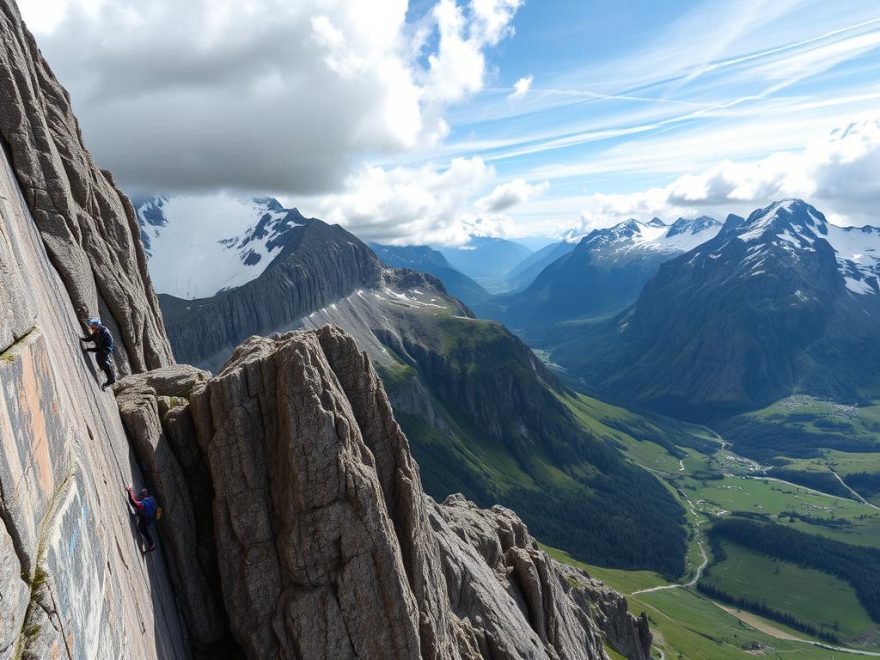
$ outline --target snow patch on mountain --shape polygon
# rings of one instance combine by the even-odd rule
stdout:
[[[733,229],[735,237],[743,241],[754,244],[749,247],[747,260],[756,257],[769,242],[792,251],[813,251],[816,240],[826,240],[836,253],[838,266],[847,287],[851,292],[861,295],[880,294],[880,228],[870,226],[860,227],[841,227],[828,222],[824,215],[802,200],[788,199],[773,204],[752,214],[743,224]]]
[[[844,276],[847,288],[858,294],[880,294],[880,228],[868,226],[859,228],[853,227],[840,227],[829,224],[827,239],[837,253],[838,265]]]
[[[226,197],[202,197],[174,196],[138,199],[134,200],[143,240],[149,259],[149,270],[156,291],[187,299],[210,297],[223,290],[240,286],[258,277],[281,251],[283,235],[301,225],[302,216],[294,209],[285,209],[273,198],[242,200]]]
[[[681,218],[668,225],[657,217],[646,223],[631,219],[607,229],[595,230],[586,236],[583,240],[585,246],[606,253],[606,258],[617,258],[633,252],[645,251],[658,252],[671,255],[687,252],[717,235],[723,225],[716,220],[705,216],[692,219]]]

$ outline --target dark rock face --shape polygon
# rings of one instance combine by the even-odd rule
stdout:
[[[192,370],[189,410],[200,453],[210,472],[215,558],[230,629],[248,657],[517,658],[604,658],[604,642],[646,659],[651,635],[627,613],[624,600],[582,574],[559,566],[537,548],[521,521],[505,508],[482,511],[459,496],[439,505],[423,494],[418,470],[373,366],[352,340],[331,326],[312,332],[289,333],[274,339],[252,338],[239,347],[218,376],[206,382],[202,373]],[[137,446],[157,437],[155,384],[170,381],[162,372],[121,382],[119,404]],[[179,520],[161,528],[163,543],[181,550],[197,546]],[[193,561],[171,549],[173,572],[183,581]],[[171,502],[187,499],[186,489],[161,476]],[[175,472],[169,455],[161,458],[154,439],[148,448],[163,465],[163,472]],[[164,426],[180,428],[180,416],[166,417]],[[194,594],[207,603],[207,591],[190,583]],[[604,612],[601,629],[593,620],[593,609]]]
[[[13,1],[0,1],[0,135],[9,151],[14,173],[52,263],[63,283],[79,320],[99,314],[116,336],[119,348],[117,362],[123,372],[153,369],[173,362],[163,328],[160,310],[147,273],[146,259],[139,237],[139,229],[130,201],[116,188],[109,173],[98,169],[83,144],[77,121],[72,112],[68,95],[52,74],[23,23]]]
[[[822,213],[801,201],[790,200],[756,211],[746,220],[732,216],[717,237],[665,264],[647,285],[636,304],[609,322],[597,325],[563,343],[552,355],[562,364],[576,370],[592,385],[623,398],[636,399],[661,410],[698,419],[760,406],[798,391],[848,400],[877,394],[880,386],[876,376],[880,361],[876,315],[880,310],[876,295],[857,296],[846,289],[834,249],[824,237],[828,230]]]
[[[206,571],[198,560],[211,551],[199,547],[195,501],[204,494],[190,488],[199,485],[177,459],[179,454],[186,454],[167,437],[186,422],[177,415],[169,415],[170,410],[184,408],[192,391],[198,384],[206,382],[210,374],[185,365],[178,365],[124,378],[115,387],[120,415],[140,464],[144,467],[153,494],[161,504],[164,511],[160,526],[174,531],[163,535],[163,549],[170,563],[172,579],[178,591],[181,608],[195,647],[199,651],[207,651],[214,645],[229,641],[227,626],[222,608],[216,600],[210,581],[217,578],[211,564]],[[184,441],[195,443],[195,437],[191,436]]]
[[[306,225],[283,235],[284,247],[268,268],[256,280],[206,299],[184,300],[166,295],[159,296],[165,318],[166,328],[178,360],[216,370],[242,340],[252,335],[267,334],[289,326],[294,321],[357,290],[378,287],[382,280],[382,267],[374,253],[358,239],[340,227],[299,217],[298,223]]]

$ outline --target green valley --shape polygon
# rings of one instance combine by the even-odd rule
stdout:
[[[880,624],[871,587],[880,577],[880,532],[880,510],[845,487],[854,475],[874,474],[880,466],[874,446],[880,439],[877,423],[878,406],[846,406],[807,397],[791,397],[765,409],[732,418],[718,425],[724,432],[649,415],[639,415],[579,394],[565,401],[580,422],[614,443],[631,461],[649,471],[670,489],[689,512],[690,532],[685,574],[673,583],[651,571],[625,571],[593,565],[587,567],[589,574],[628,594],[631,607],[649,614],[659,658],[741,658],[748,654],[772,657],[839,658],[843,651],[823,647],[844,647],[869,654],[880,654]],[[815,474],[829,475],[840,488],[826,493],[819,488],[824,482],[809,477]],[[549,549],[554,556],[569,563],[578,562],[558,550]],[[840,442],[841,430],[851,443]]]

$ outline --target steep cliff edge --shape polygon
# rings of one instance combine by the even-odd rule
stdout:
[[[188,657],[189,645],[161,554],[142,556],[125,504],[123,486],[141,483],[112,394],[100,392],[92,358],[84,356],[76,339],[85,315],[100,313],[112,327],[119,344],[118,362],[123,372],[157,367],[171,362],[171,355],[127,203],[85,151],[66,95],[44,63],[13,2],[0,0],[0,281],[0,658]]]
[[[5,152],[0,152],[0,658],[187,657],[189,646],[177,615],[175,598],[160,554],[142,556],[125,504],[123,486],[141,483],[112,394],[100,392],[92,358],[84,356],[78,344],[79,318],[52,263],[16,183]]]
[[[0,137],[9,150],[13,172],[54,267],[64,285],[78,320],[99,314],[120,341],[117,362],[123,372],[158,368],[174,361],[163,328],[159,307],[150,283],[137,220],[129,200],[117,189],[109,173],[98,168],[86,150],[66,91],[55,78],[23,23],[13,0],[0,0]]]
[[[156,487],[177,522],[162,529],[165,544],[185,551],[172,562],[186,620],[209,636],[221,633],[222,621],[207,616],[219,602],[203,575],[218,575],[231,632],[249,657],[516,658],[605,658],[605,644],[633,658],[647,658],[651,640],[646,623],[627,614],[625,600],[585,575],[558,565],[539,549],[521,521],[508,509],[481,510],[458,495],[439,505],[423,493],[418,469],[372,364],[351,338],[329,325],[316,331],[287,333],[274,339],[253,337],[240,346],[217,377],[206,381],[203,372],[171,374],[169,368],[127,378],[117,387],[120,408],[143,464],[162,465]],[[183,520],[198,509],[211,524],[192,537]],[[211,492],[210,511],[205,511],[204,490]],[[208,475],[195,476],[197,466],[208,466]]]

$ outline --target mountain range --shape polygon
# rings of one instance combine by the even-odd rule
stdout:
[[[515,513],[500,506],[482,510],[459,494],[438,503],[423,491],[420,472],[372,362],[352,337],[333,327],[247,339],[230,350],[218,375],[175,362],[147,266],[145,233],[154,261],[168,248],[177,260],[203,261],[185,277],[168,281],[197,296],[195,312],[224,328],[206,333],[204,354],[212,359],[233,333],[271,323],[281,314],[335,305],[342,295],[386,295],[376,313],[392,310],[410,290],[430,317],[441,303],[442,289],[429,275],[383,268],[373,252],[341,229],[265,204],[245,234],[225,233],[219,249],[205,234],[184,245],[170,245],[172,197],[139,216],[108,172],[97,167],[85,146],[68,94],[55,78],[12,1],[0,0],[0,396],[0,658],[438,658],[606,658],[612,652],[637,660],[650,658],[652,639],[647,618],[630,616],[625,599],[582,571],[551,560]],[[111,388],[101,388],[92,356],[78,349],[83,319],[98,315],[113,332],[119,381]],[[135,511],[135,493],[146,486],[163,510],[152,529],[158,545],[153,552]],[[448,317],[476,323],[458,302],[448,298]],[[542,414],[557,390],[547,389],[531,406]],[[631,533],[622,545],[635,558],[643,553]],[[515,401],[523,425],[529,422],[521,393]],[[551,380],[535,363],[530,381]],[[193,355],[202,350],[193,339],[183,347]],[[260,298],[252,284],[259,280],[267,292]],[[238,275],[265,266],[255,279]],[[551,432],[569,430],[559,417]],[[531,354],[508,333],[506,341]],[[617,458],[621,470],[636,468]]]
[[[476,281],[491,293],[498,293],[507,289],[506,276],[515,267],[532,254],[530,249],[513,241],[494,237],[472,236],[466,246],[457,247],[439,246],[437,248],[454,268]]]
[[[839,227],[829,223],[820,211],[800,200],[785,200],[755,211],[745,219],[731,215],[714,238],[661,265],[657,274],[646,284],[636,303],[610,320],[584,326],[575,332],[558,333],[552,357],[594,389],[667,412],[702,418],[760,406],[793,393],[806,392],[845,401],[856,401],[880,394],[880,343],[880,289],[878,283],[880,256],[880,230],[873,227]]]
[[[593,230],[571,249],[545,267],[525,289],[510,294],[495,296],[481,311],[486,315],[500,320],[511,327],[533,335],[537,330],[565,321],[598,316],[619,310],[635,301],[645,284],[657,271],[663,262],[709,239],[719,231],[721,223],[704,216],[693,219],[680,218],[669,225],[657,218],[645,223],[631,219],[609,228]],[[562,248],[558,246],[547,257],[558,254]]]
[[[578,241],[563,240],[558,242],[551,243],[537,250],[521,261],[505,274],[505,281],[509,291],[518,291],[529,286],[545,268],[574,249]]]

